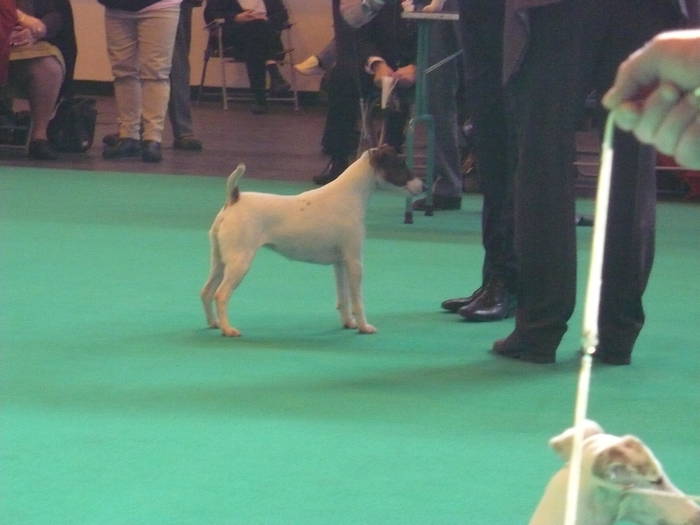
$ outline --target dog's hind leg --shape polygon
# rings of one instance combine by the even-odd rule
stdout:
[[[203,305],[207,322],[210,328],[219,328],[219,324],[213,306],[215,292],[221,283],[224,273],[224,265],[221,259],[216,239],[212,237],[211,242],[211,265],[209,277],[202,289],[200,295]]]
[[[352,314],[350,294],[349,286],[346,269],[343,263],[335,263],[334,268],[336,281],[337,297],[337,308],[340,314],[342,324],[344,328],[357,328],[357,324],[353,315]]]
[[[239,255],[226,261],[222,280],[214,295],[219,322],[219,326],[224,336],[232,337],[236,337],[241,335],[240,331],[233,327],[228,320],[227,305],[232,293],[242,280],[249,269],[253,257],[248,255],[244,256]]]
[[[371,334],[377,332],[376,328],[368,323],[365,316],[362,293],[362,264],[359,257],[351,257],[345,259],[345,270],[347,273],[353,315],[357,323],[358,331],[364,334]]]

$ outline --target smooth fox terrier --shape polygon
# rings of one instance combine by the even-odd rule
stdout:
[[[592,421],[585,421],[579,500],[576,525],[609,525],[621,521],[643,525],[700,525],[700,507],[671,483],[658,460],[644,443],[634,436],[616,436],[605,433],[599,425]],[[561,525],[564,521],[569,471],[568,463],[552,477],[530,521],[530,525]],[[569,461],[572,451],[574,428],[569,429],[551,439],[549,444],[564,461]]]
[[[334,266],[337,292],[337,305],[344,328],[357,328],[360,333],[369,334],[377,330],[366,321],[361,288],[362,268],[362,253],[365,230],[364,220],[367,201],[374,188],[381,182],[401,188],[415,196],[423,190],[422,180],[414,176],[391,146],[381,146],[365,152],[335,180],[325,186],[293,196],[289,196],[239,191],[238,182],[247,170],[240,163],[227,180],[227,202],[215,218],[209,233],[211,245],[211,268],[209,277],[200,293],[209,327],[220,328],[224,336],[239,336],[240,332],[230,324],[227,313],[227,304],[234,289],[239,285],[249,268],[259,247],[266,246],[291,259]]]

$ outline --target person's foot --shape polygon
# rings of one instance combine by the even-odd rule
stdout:
[[[462,308],[466,306],[476,299],[483,291],[483,285],[473,292],[470,296],[466,297],[462,297],[454,298],[447,299],[441,303],[441,307],[446,310],[452,313],[455,313]]]
[[[161,143],[156,141],[150,140],[144,140],[142,144],[142,160],[145,162],[150,162],[154,163],[162,161]]]
[[[493,344],[492,352],[502,357],[524,361],[539,364],[555,363],[556,345],[542,345],[528,344],[524,342],[517,336],[515,331],[511,335],[504,339],[498,340]]]
[[[119,134],[117,133],[113,133],[103,136],[102,140],[103,144],[107,145],[108,146],[112,146],[116,145],[116,144],[119,139]]]
[[[342,157],[332,157],[328,164],[321,174],[313,177],[313,182],[318,185],[324,185],[334,180],[343,173],[348,166],[348,162],[346,158]]]
[[[461,207],[461,197],[457,196],[449,196],[433,195],[432,210],[459,210]],[[421,198],[413,202],[413,209],[419,211],[424,211],[427,209],[426,198]]]
[[[175,139],[173,145],[174,149],[192,151],[202,151],[203,145],[201,141],[191,136],[187,136],[185,137],[180,137]]]
[[[593,358],[597,361],[603,363],[611,365],[627,365],[631,364],[631,354],[627,352],[607,352],[606,349],[599,347],[593,354]]]
[[[312,55],[303,61],[293,66],[297,72],[303,75],[323,75],[325,71],[321,66],[319,59],[316,55]]]
[[[28,157],[35,160],[58,160],[58,154],[49,141],[45,139],[37,139],[30,141],[28,149]]]
[[[468,321],[475,322],[485,322],[501,320],[512,316],[514,312],[516,302],[515,295],[509,291],[505,283],[502,279],[491,279],[486,283],[481,292],[475,299],[459,309],[457,313],[462,317]]]
[[[119,138],[115,144],[106,146],[103,150],[103,158],[108,159],[117,159],[135,157],[141,155],[141,145],[140,141],[132,138]]]
[[[255,102],[251,107],[250,109],[251,113],[256,115],[260,115],[268,113],[268,107],[266,103]]]

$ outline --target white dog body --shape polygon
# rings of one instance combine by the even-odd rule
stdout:
[[[587,420],[584,436],[580,489],[578,506],[577,525],[611,525],[619,520],[645,525],[700,525],[700,508],[673,485],[665,474],[661,465],[648,448],[636,437],[607,435],[596,423]],[[568,464],[552,477],[530,521],[530,525],[562,525],[564,520],[569,472]],[[550,446],[566,461],[570,459],[574,429],[570,428],[550,441]]]
[[[212,327],[219,327],[225,336],[237,336],[241,333],[228,322],[227,304],[231,294],[244,277],[258,249],[266,246],[291,259],[320,264],[334,265],[338,300],[337,306],[343,326],[357,329],[362,333],[372,333],[377,330],[366,321],[361,290],[362,266],[362,250],[365,232],[364,221],[366,202],[380,179],[417,195],[422,189],[422,182],[412,175],[390,147],[380,147],[366,152],[334,181],[322,187],[293,196],[286,196],[252,192],[238,192],[238,181],[245,171],[245,166],[239,165],[229,178],[227,184],[229,199],[215,219],[210,231],[211,251],[211,273],[201,293],[208,324]],[[216,315],[213,307],[216,302]]]

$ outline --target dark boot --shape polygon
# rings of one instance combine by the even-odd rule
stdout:
[[[263,90],[256,90],[254,93],[254,102],[251,108],[251,112],[256,115],[265,114],[268,112],[268,108],[265,93]]]
[[[485,285],[482,291],[477,298],[458,310],[458,314],[469,321],[476,322],[483,322],[501,320],[510,317],[514,312],[516,303],[514,294],[508,290],[504,280],[500,279],[491,279]]]

